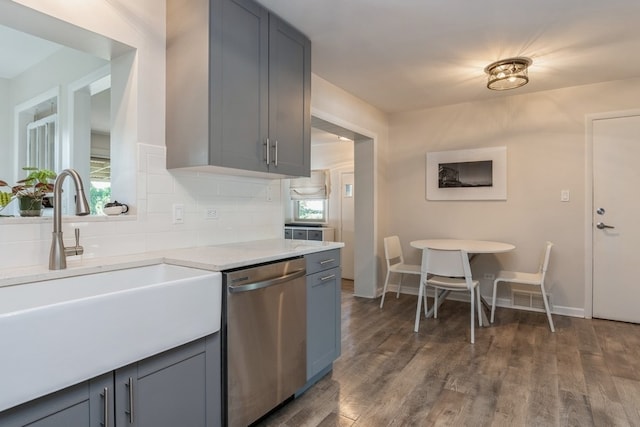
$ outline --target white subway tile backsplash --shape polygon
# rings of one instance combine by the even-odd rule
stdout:
[[[131,210],[131,218],[104,218],[100,220],[64,219],[63,230],[68,245],[73,242],[73,227],[81,228],[81,243],[85,249],[84,257],[89,258],[135,253],[165,249],[218,244],[282,237],[283,214],[281,180],[211,174],[189,171],[167,171],[165,166],[166,150],[164,146],[145,144],[138,144],[138,160],[136,178],[137,201],[128,203]],[[0,219],[0,268],[47,264],[48,260],[52,227],[51,219],[29,222]],[[177,203],[184,205],[184,224],[172,224],[173,205]],[[205,219],[206,208],[216,208],[218,219]]]
[[[146,188],[147,194],[168,194],[175,195],[175,185],[174,178],[170,174],[166,173],[162,174],[155,173],[151,174],[150,172],[147,176]]]

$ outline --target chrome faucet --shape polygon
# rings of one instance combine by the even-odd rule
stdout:
[[[81,255],[83,252],[83,247],[79,245],[79,229],[75,230],[76,243],[75,247],[65,247],[63,242],[62,221],[62,212],[61,208],[62,202],[62,187],[65,177],[70,176],[73,180],[76,192],[76,215],[82,216],[90,214],[90,208],[84,193],[83,184],[79,174],[74,169],[65,169],[57,176],[54,186],[53,226],[52,241],[49,262],[49,270],[56,270],[67,268],[66,261],[66,255]]]

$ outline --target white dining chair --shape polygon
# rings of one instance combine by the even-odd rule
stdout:
[[[551,250],[554,244],[548,241],[545,246],[540,262],[538,272],[534,273],[507,271],[500,271],[495,277],[493,288],[492,304],[490,322],[494,323],[494,318],[496,303],[496,292],[498,283],[502,282],[507,283],[515,283],[536,286],[540,288],[545,309],[551,331],[555,333],[555,329],[549,306],[544,284],[550,256]]]
[[[423,297],[426,301],[426,286],[433,287],[435,292],[433,315],[437,319],[438,311],[438,295],[440,290],[451,291],[465,291],[470,293],[470,311],[471,343],[475,343],[475,324],[474,313],[477,304],[479,326],[482,326],[480,294],[478,287],[479,282],[472,279],[471,271],[467,252],[463,250],[441,250],[426,248],[423,252],[421,271],[423,279],[420,284],[414,331],[418,332]],[[427,307],[425,302],[425,316],[427,313]]]
[[[405,263],[400,241],[398,236],[395,235],[384,238],[384,248],[387,267],[387,272],[382,295],[380,306],[382,309],[391,273],[398,273],[400,276],[396,297],[399,297],[400,290],[402,283],[403,274],[421,275],[420,265],[408,264]]]

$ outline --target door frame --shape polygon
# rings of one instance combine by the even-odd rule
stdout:
[[[591,320],[593,313],[593,258],[594,254],[593,241],[593,212],[594,208],[593,201],[593,151],[594,147],[593,142],[593,125],[595,121],[599,120],[637,116],[640,115],[640,109],[625,110],[590,114],[585,115],[585,146],[585,218],[584,222],[585,232],[585,258],[584,263],[585,267],[584,274],[585,274],[584,317]]]
[[[344,242],[343,228],[344,222],[344,195],[345,188],[344,187],[344,175],[349,174],[353,175],[354,191],[355,189],[355,167],[352,167],[350,170],[341,171],[339,172],[340,180],[339,186],[340,188],[340,219],[339,224],[340,228],[339,235],[340,239]],[[352,275],[355,283],[355,191],[352,196],[353,212],[353,219],[352,219],[354,227],[354,235],[352,245],[352,256],[353,264],[351,268],[354,274]],[[344,277],[344,262],[342,266],[343,272],[343,279]],[[354,161],[354,166],[355,166],[355,159]],[[346,242],[345,247],[346,249]],[[355,152],[355,146],[354,149]]]
[[[360,219],[355,223],[354,248],[354,295],[367,298],[376,298],[378,294],[378,282],[380,266],[378,262],[378,206],[378,134],[334,115],[318,109],[312,106],[311,115],[325,122],[329,129],[322,126],[314,126],[336,134],[348,131],[354,138],[354,187],[359,188],[358,192],[354,200],[355,217]],[[360,182],[372,185],[359,185]]]

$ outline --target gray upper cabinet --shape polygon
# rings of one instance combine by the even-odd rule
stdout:
[[[310,83],[311,45],[309,39],[275,15],[251,0],[200,0],[186,3],[180,0],[167,0],[167,109],[166,128],[168,168],[229,168],[261,174],[266,173],[282,176],[308,176],[310,172]]]
[[[310,41],[302,34],[275,15],[270,15],[269,26],[269,138],[272,153],[270,169],[277,173],[295,176],[310,176],[310,106],[311,86],[310,82],[311,46]]]

